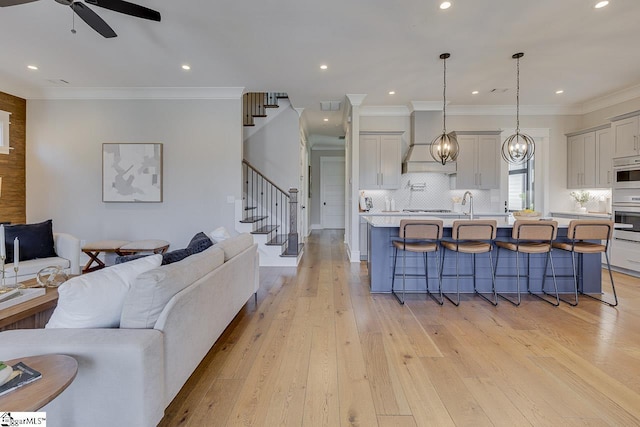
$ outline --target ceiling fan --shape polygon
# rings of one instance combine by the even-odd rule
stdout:
[[[128,15],[141,18],[160,22],[161,18],[160,13],[154,10],[122,0],[85,0],[86,3]],[[96,13],[83,3],[79,1],[67,0],[54,0],[59,3],[68,6],[84,21],[93,29],[106,38],[112,38],[117,36],[114,30],[101,18]],[[39,0],[0,0],[0,7],[14,6],[33,2]]]

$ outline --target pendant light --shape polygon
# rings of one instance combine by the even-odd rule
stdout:
[[[446,60],[450,57],[450,53],[444,53],[439,56],[443,61],[444,76],[443,93],[443,130],[442,134],[435,138],[432,142],[430,148],[430,153],[433,159],[445,165],[447,161],[454,161],[457,159],[459,151],[459,146],[455,132],[451,132],[447,135],[446,128]]]
[[[514,164],[521,164],[527,162],[533,157],[535,149],[535,143],[532,137],[520,132],[519,125],[519,79],[520,69],[519,64],[520,60],[524,55],[524,53],[517,53],[511,56],[517,61],[517,86],[516,109],[516,133],[506,138],[502,146],[502,157],[507,163]]]

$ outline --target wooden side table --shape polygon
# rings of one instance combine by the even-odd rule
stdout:
[[[49,354],[45,355],[27,357],[6,361],[5,363],[11,365],[21,362],[42,373],[42,377],[34,382],[25,385],[0,397],[0,411],[7,412],[11,411],[20,412],[36,412],[54,399],[71,384],[77,373],[78,364],[74,358],[66,355]]]
[[[48,321],[57,305],[58,297],[58,292],[57,288],[46,288],[46,294],[2,310],[0,310],[0,331],[10,329],[26,329],[43,328]],[[28,288],[37,284],[36,279],[30,279],[22,283]]]

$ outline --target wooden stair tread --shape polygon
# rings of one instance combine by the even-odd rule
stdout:
[[[266,245],[273,246],[279,246],[287,242],[288,236],[289,235],[284,234],[281,234],[277,235],[272,239],[268,242],[267,241]]]
[[[261,227],[251,232],[251,234],[268,234],[278,228],[278,226],[274,225],[268,225]]]
[[[252,217],[248,217],[240,221],[240,223],[254,223],[262,220],[267,218],[267,216],[250,216]]]

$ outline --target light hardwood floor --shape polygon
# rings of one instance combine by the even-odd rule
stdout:
[[[252,298],[223,335],[165,413],[161,426],[401,426],[603,426],[640,426],[640,279],[615,273],[620,305],[615,309],[583,297],[578,307],[554,306],[527,297],[519,308],[502,301],[496,308],[477,297],[465,296],[459,308],[447,303],[441,307],[421,295],[412,295],[403,307],[390,295],[370,295],[365,264],[350,264],[345,254],[342,231],[313,232],[297,272],[290,268],[262,268],[257,308]]]

